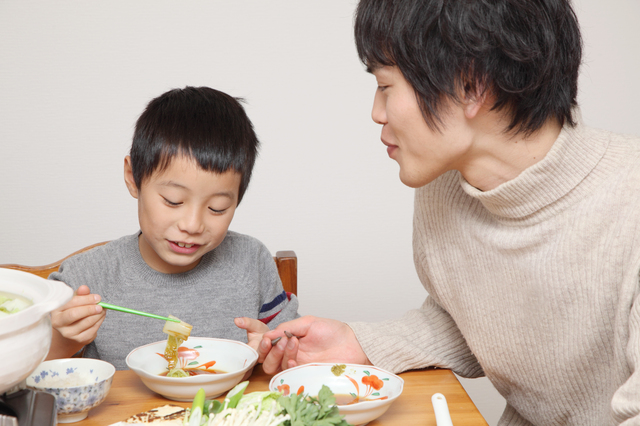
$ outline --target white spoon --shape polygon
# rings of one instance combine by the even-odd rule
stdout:
[[[431,400],[434,410],[436,421],[437,426],[453,426],[448,407],[446,399],[443,394],[437,393],[432,396]]]

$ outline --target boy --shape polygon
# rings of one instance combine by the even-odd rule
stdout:
[[[247,341],[246,333],[234,325],[234,317],[258,319],[272,326],[297,317],[298,302],[295,296],[284,292],[272,256],[263,244],[251,237],[227,230],[249,183],[259,144],[251,123],[238,101],[226,94],[207,87],[188,87],[170,91],[151,101],[137,121],[130,154],[124,161],[125,184],[133,197],[137,199],[140,231],[69,259],[49,278],[65,282],[77,291],[75,297],[61,309],[52,313],[53,337],[48,359],[68,357],[86,347],[84,356],[102,359],[115,365],[117,369],[126,369],[125,357],[135,347],[165,338],[162,321],[113,311],[107,315],[97,303],[101,301],[156,314],[173,315],[192,325],[195,336],[224,338]]]
[[[382,127],[380,136],[389,156],[399,164],[401,182],[416,189],[413,242],[415,268],[428,295],[422,306],[399,319],[373,324],[304,317],[267,332],[258,349],[267,373],[309,362],[336,362],[369,363],[394,372],[433,366],[448,368],[465,377],[487,376],[508,403],[498,425],[640,425],[640,153],[640,139],[589,128],[581,122],[576,100],[581,41],[578,24],[569,0],[503,0],[481,1],[451,0],[360,0],[354,26],[359,57],[378,80],[371,118]],[[273,349],[269,342],[285,330],[299,338],[282,338]]]

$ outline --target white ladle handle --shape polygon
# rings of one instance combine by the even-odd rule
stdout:
[[[436,421],[437,426],[453,426],[448,407],[446,399],[443,394],[437,393],[432,396],[431,400],[434,410]]]

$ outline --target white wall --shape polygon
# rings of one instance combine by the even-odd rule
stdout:
[[[251,185],[231,228],[258,237],[273,251],[291,248],[298,253],[301,312],[347,320],[380,320],[401,315],[405,310],[419,306],[425,295],[414,272],[411,251],[412,192],[397,179],[397,165],[388,158],[369,113],[376,83],[357,60],[352,33],[352,15],[356,0],[327,0],[311,2],[288,0],[188,1],[148,0],[74,1],[4,0],[0,2],[0,180],[0,263],[46,264],[94,242],[112,239],[137,231],[136,201],[128,195],[122,179],[123,157],[127,154],[135,120],[148,101],[166,90],[187,85],[207,85],[246,99],[247,109],[263,145]],[[580,98],[586,123],[618,131],[640,134],[637,101],[640,97],[639,0],[578,0],[575,6],[583,26],[586,50]],[[490,424],[495,424],[504,403],[486,380],[463,382]]]

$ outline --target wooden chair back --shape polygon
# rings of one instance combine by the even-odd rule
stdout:
[[[297,257],[294,251],[278,251],[274,257],[275,262],[285,291],[292,293],[297,295]],[[107,243],[109,241],[105,241],[88,246],[69,255],[62,259],[50,264],[42,266],[29,266],[14,264],[1,264],[0,267],[28,272],[46,278],[53,272],[57,271],[60,265],[65,259],[93,248]]]

